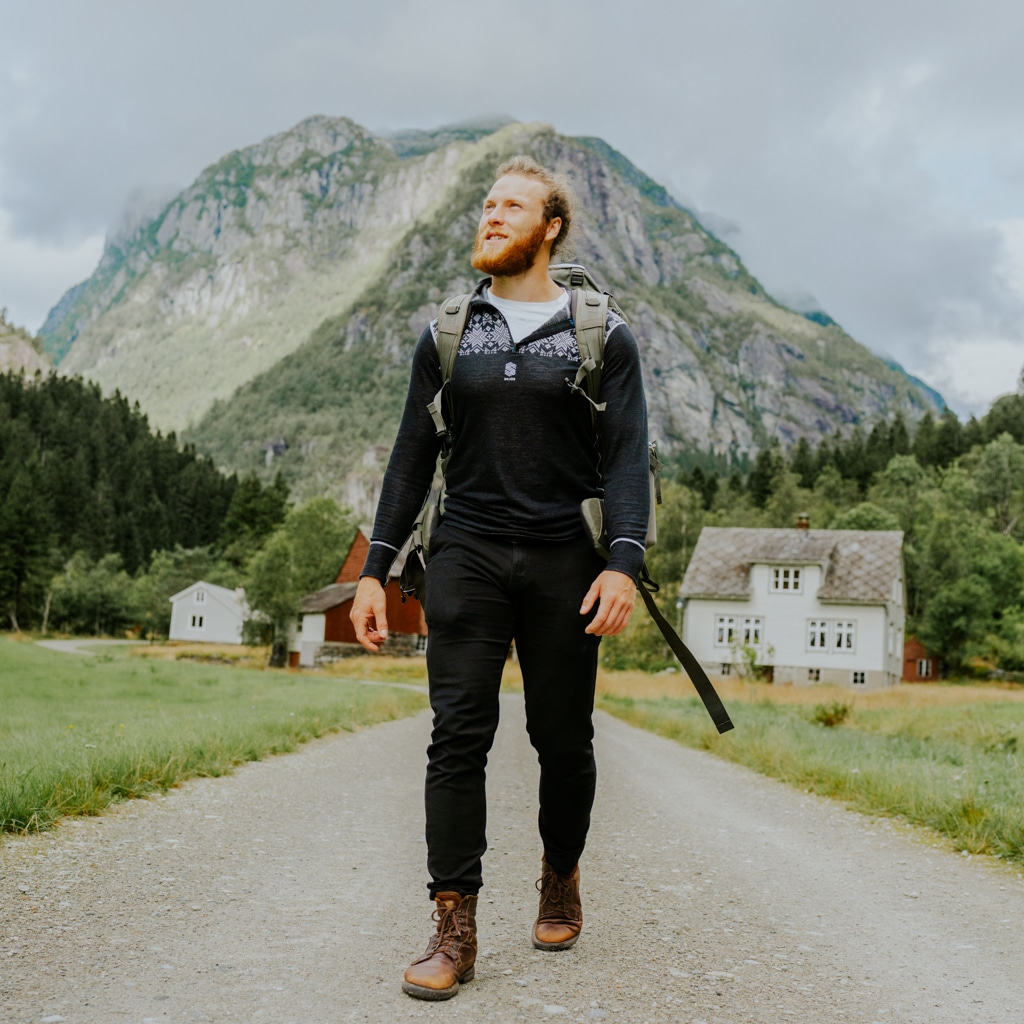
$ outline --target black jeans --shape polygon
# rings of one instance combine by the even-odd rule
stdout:
[[[584,850],[596,785],[592,718],[599,638],[583,632],[594,612],[583,617],[578,610],[587,591],[604,566],[586,538],[565,542],[515,542],[471,533],[443,523],[434,534],[427,570],[425,614],[429,630],[427,653],[430,700],[434,715],[425,788],[426,830],[431,897],[442,891],[476,894],[482,885],[481,858],[486,849],[485,770],[499,718],[498,687],[511,642],[514,638],[523,677],[528,734],[540,760],[539,829],[548,863],[559,873],[569,874]]]

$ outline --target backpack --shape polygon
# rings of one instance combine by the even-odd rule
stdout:
[[[581,362],[574,381],[569,382],[570,389],[581,394],[589,402],[593,426],[597,429],[597,413],[604,410],[605,403],[598,403],[605,342],[607,312],[610,308],[625,321],[625,317],[610,293],[601,291],[587,270],[579,264],[552,264],[549,269],[550,278],[570,291],[570,314],[575,327]],[[467,322],[473,293],[448,298],[440,307],[436,342],[443,383],[428,408],[443,446],[451,440],[444,414],[443,400],[450,383],[459,344]],[[451,412],[450,393],[446,411]]]
[[[436,497],[432,491],[428,494],[414,522],[410,547],[400,580],[403,596],[422,597],[425,586],[425,567],[431,535],[444,512],[445,472],[454,440],[449,425],[454,419],[451,395],[451,380],[460,342],[468,320],[473,293],[447,298],[439,307],[436,342],[442,384],[427,408],[441,443],[441,488]],[[567,386],[588,400],[593,428],[598,429],[597,413],[604,410],[606,404],[598,401],[605,344],[607,312],[612,309],[625,320],[625,316],[610,294],[601,290],[584,266],[568,263],[551,265],[548,270],[552,279],[570,291],[570,314],[574,323],[581,363],[573,380],[566,379]],[[586,528],[600,552],[607,558],[606,539],[602,551],[603,515],[601,499],[593,498],[585,501],[581,510]],[[652,506],[648,531],[648,548],[656,536],[654,504],[662,502],[658,474],[662,468],[651,444]]]
[[[598,413],[604,411],[606,403],[599,401],[606,333],[607,312],[611,309],[626,322],[626,317],[610,293],[601,290],[586,269],[578,264],[552,264],[548,269],[552,280],[570,291],[570,317],[574,324],[581,363],[573,380],[565,379],[570,390],[582,396],[589,404],[592,425],[596,433],[599,429]],[[442,445],[441,466],[443,478],[453,439],[447,424],[453,420],[450,384],[458,349],[468,318],[473,292],[444,300],[439,311],[436,343],[442,379],[441,387],[427,407]],[[661,464],[657,457],[656,442],[649,443],[649,459],[651,498],[646,547],[650,548],[656,541],[656,506],[662,502],[660,483]],[[598,498],[587,499],[581,510],[588,531],[599,538],[603,529],[603,512]],[[437,503],[439,514],[444,512],[444,484]]]
[[[442,485],[438,496],[429,493],[414,523],[410,546],[400,579],[403,601],[407,595],[422,600],[425,594],[425,568],[432,534],[444,511],[444,474],[454,441],[448,423],[453,421],[451,380],[460,342],[468,320],[473,292],[444,300],[439,311],[436,344],[443,382],[427,408],[441,442]],[[550,278],[570,291],[570,312],[582,361],[573,380],[565,379],[570,389],[588,401],[593,429],[599,433],[598,415],[607,405],[599,400],[606,335],[607,312],[610,308],[625,321],[626,317],[610,294],[601,290],[584,266],[568,263],[549,266]],[[638,587],[646,608],[691,679],[721,734],[734,726],[705,672],[660,612],[652,596],[659,588],[649,575],[645,563]],[[598,553],[607,560],[609,544],[604,522],[602,499],[594,497],[581,502],[581,515],[586,531]],[[657,456],[655,442],[648,443],[649,459],[650,510],[646,544],[649,549],[656,541],[656,505],[661,504],[660,473],[662,466]]]

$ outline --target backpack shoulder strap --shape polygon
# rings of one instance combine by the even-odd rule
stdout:
[[[428,404],[428,409],[439,437],[447,437],[449,430],[444,418],[443,405],[444,392],[449,386],[459,346],[468,318],[472,295],[468,294],[452,297],[443,302],[439,311],[436,344],[442,379],[442,383],[432,402]]]
[[[598,403],[606,335],[606,326],[609,298],[607,294],[587,289],[573,289],[571,293],[570,306],[581,362],[570,388],[584,394],[591,406],[591,416],[596,428],[596,413],[604,411],[606,403]],[[585,391],[579,386],[585,382]]]

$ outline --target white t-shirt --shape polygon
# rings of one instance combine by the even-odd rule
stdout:
[[[484,298],[501,312],[508,324],[513,340],[517,344],[535,331],[569,303],[569,294],[564,290],[559,298],[546,302],[525,302],[498,298],[487,287]]]

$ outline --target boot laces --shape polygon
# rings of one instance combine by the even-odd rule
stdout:
[[[574,886],[572,876],[561,877],[554,870],[546,870],[535,884],[545,905],[546,914],[558,913],[567,918],[571,916],[574,908]]]
[[[461,940],[468,935],[468,928],[464,926],[463,915],[459,915],[458,908],[438,906],[432,914],[432,919],[437,925],[437,930],[432,942],[432,948],[434,952],[448,952]]]

